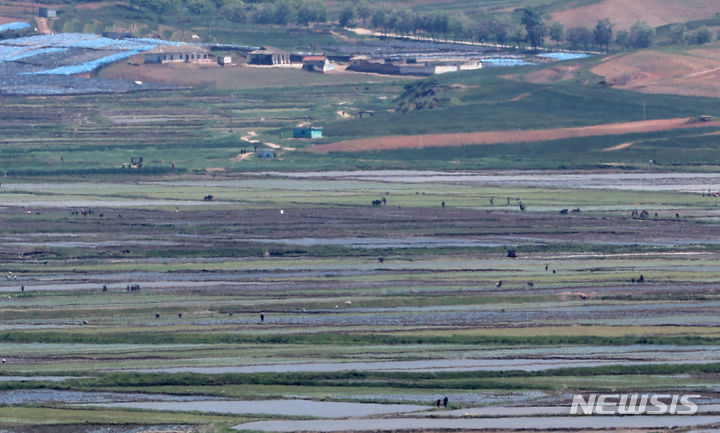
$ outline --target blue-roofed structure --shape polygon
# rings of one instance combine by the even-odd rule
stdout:
[[[26,22],[12,22],[0,25],[0,32],[13,31],[17,31],[29,29],[32,26]]]
[[[197,52],[201,58],[210,59],[206,48],[195,45],[149,38],[135,38],[131,37],[111,38],[95,34],[75,33],[58,33],[60,34],[37,35],[10,39],[0,40],[0,93],[29,94],[54,94],[96,92],[104,86],[119,91],[131,91],[143,88],[164,88],[169,86],[146,84],[140,86],[129,80],[127,85],[120,80],[112,80],[95,77],[74,77],[75,75],[91,73],[104,66],[163,46],[174,51]],[[18,24],[4,28],[26,28]]]

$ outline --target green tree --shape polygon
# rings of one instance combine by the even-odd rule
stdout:
[[[479,23],[475,26],[474,32],[474,36],[477,41],[482,42],[486,42],[492,39],[493,36],[492,31],[492,21],[488,20],[484,20]]]
[[[372,27],[381,31],[381,32],[385,32],[387,23],[387,12],[381,8],[376,10],[371,19],[370,23]]]
[[[512,26],[506,21],[502,21],[494,20],[493,22],[494,24],[492,32],[496,42],[499,44],[505,44],[509,40],[509,36],[511,33]]]
[[[527,41],[528,41],[534,50],[543,45],[546,30],[542,15],[537,11],[531,8],[522,9],[521,23],[525,28]]]
[[[294,6],[287,0],[281,0],[274,3],[273,11],[272,16],[272,23],[280,25],[286,25],[296,20],[296,10]]]
[[[594,42],[602,49],[604,46],[606,53],[609,52],[609,45],[612,40],[613,34],[612,26],[613,27],[608,18],[602,20],[598,20],[597,24],[593,31],[593,36]]]
[[[581,49],[588,50],[593,41],[593,36],[591,31],[585,27],[579,26],[568,29],[567,36],[567,41],[573,49]]]
[[[206,0],[191,0],[186,3],[186,7],[189,13],[198,16],[205,16],[210,14],[213,5]]]
[[[356,14],[357,17],[362,20],[364,26],[366,26],[369,18],[372,16],[372,9],[367,1],[368,0],[360,0],[355,4]]]
[[[449,17],[447,13],[443,11],[435,11],[431,16],[430,21],[431,33],[434,37],[439,34],[442,35],[447,36],[450,30],[450,21]]]
[[[524,48],[523,42],[527,42],[527,38],[522,27],[520,26],[514,26],[508,29],[508,38],[511,43],[516,46],[520,49]]]
[[[549,35],[551,39],[555,42],[557,47],[564,39],[565,37],[565,31],[564,27],[562,23],[556,21],[552,23],[549,29]]]
[[[405,8],[400,8],[393,11],[396,16],[396,31],[403,35],[407,35],[415,31],[415,17],[413,13],[409,9]]]
[[[155,12],[159,14],[165,13],[169,11],[178,7],[178,2],[171,0],[131,0],[130,3],[131,6],[141,9],[149,10]]]
[[[348,27],[354,25],[356,17],[355,9],[347,4],[341,11],[338,18],[339,25],[343,27]]]
[[[466,14],[461,14],[450,18],[450,32],[454,35],[456,39],[461,39],[469,35],[471,39],[473,34],[469,31],[473,24],[471,20]]]
[[[629,32],[626,30],[621,30],[619,31],[618,31],[615,39],[615,43],[620,46],[626,49],[629,47]]]
[[[713,35],[711,31],[706,27],[702,27],[695,33],[691,36],[691,40],[696,44],[700,45],[710,43],[713,39]]]
[[[326,22],[326,13],[324,5],[316,1],[309,1],[305,0],[300,3],[297,12],[297,22],[302,25],[308,26],[312,22]]]
[[[241,6],[229,6],[225,7],[222,13],[227,19],[235,23],[245,23],[249,20],[246,12],[246,8]]]
[[[238,23],[243,23],[247,22],[247,8],[241,0],[226,0],[220,10],[220,14],[224,17],[233,22]]]
[[[686,43],[687,33],[687,26],[682,23],[671,24],[669,31],[668,36],[669,41],[673,44],[679,45],[683,45]]]
[[[652,45],[655,35],[655,29],[651,27],[645,22],[638,22],[630,28],[630,31],[628,37],[628,42],[629,46],[637,48],[647,48]]]

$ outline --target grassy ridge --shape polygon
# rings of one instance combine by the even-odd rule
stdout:
[[[696,116],[702,114],[719,114],[716,99],[708,98],[650,94],[639,97],[637,93],[615,89],[608,89],[598,85],[573,82],[562,82],[554,84],[533,84],[500,77],[501,72],[484,70],[480,73],[463,72],[434,78],[441,88],[448,87],[443,95],[449,100],[446,104],[432,110],[377,113],[374,117],[345,121],[337,120],[326,123],[324,133],[338,140],[374,136],[527,129],[546,129],[643,120],[643,102],[647,119],[658,119]],[[519,73],[529,69],[517,68]]]
[[[181,331],[165,332],[117,332],[109,330],[100,332],[26,331],[5,332],[0,334],[0,341],[7,343],[54,343],[79,344],[264,344],[316,345],[320,344],[343,345],[411,345],[434,344],[477,345],[638,345],[720,345],[720,338],[695,335],[671,336],[610,336],[576,335],[493,336],[469,335],[429,336],[418,335],[410,336],[334,332],[330,333],[321,332],[310,334],[305,333],[284,335],[245,335],[236,333],[200,332],[185,332]]]
[[[315,155],[297,151],[284,151],[274,160],[233,160],[242,149],[252,149],[252,145],[240,137],[249,130],[257,130],[259,139],[301,149],[310,142],[290,139],[292,125],[308,117],[324,127],[324,137],[313,144],[372,136],[568,127],[641,120],[645,111],[648,120],[720,114],[714,98],[661,95],[638,95],[632,92],[601,87],[588,78],[588,83],[531,84],[502,77],[502,71],[489,69],[478,72],[463,72],[434,78],[446,102],[431,110],[400,112],[395,97],[401,94],[404,82],[368,83],[360,78],[354,83],[300,85],[301,81],[286,83],[286,87],[236,90],[230,99],[225,91],[161,92],[144,94],[141,101],[133,95],[107,96],[101,95],[68,97],[68,102],[8,98],[6,122],[0,128],[6,141],[0,148],[0,170],[11,176],[72,175],[84,174],[133,177],[146,174],[203,173],[206,168],[219,168],[229,171],[290,170],[393,169],[520,169],[593,168],[621,162],[620,167],[702,169],[709,162],[720,160],[711,134],[718,128],[560,140],[544,142],[340,155]],[[141,171],[120,169],[133,156],[144,156],[145,166]],[[353,114],[360,110],[375,110],[375,117],[339,119],[338,110]],[[632,140],[633,145],[620,151],[604,153],[601,149]],[[134,113],[142,121],[126,123],[128,113]],[[174,120],[178,115],[192,120],[184,123]],[[580,62],[588,69],[597,59]],[[532,67],[516,69],[518,73],[536,70]],[[67,111],[67,105],[76,107],[72,116]],[[164,134],[152,135],[160,125]],[[647,166],[650,159],[656,160],[659,165]],[[157,121],[170,114],[170,120]],[[18,128],[29,123],[33,128]]]
[[[522,385],[499,381],[493,382],[487,380],[509,378],[578,377],[647,375],[702,374],[720,374],[720,363],[710,363],[703,364],[641,365],[626,366],[620,365],[593,367],[561,368],[536,371],[511,370],[497,371],[477,371],[424,373],[357,371],[335,372],[243,373],[209,374],[185,373],[125,373],[121,372],[101,373],[97,377],[72,379],[62,383],[38,382],[31,384],[23,382],[0,382],[0,389],[26,389],[39,386],[55,389],[67,389],[84,390],[136,388],[141,387],[170,387],[174,386],[191,387],[197,386],[216,387],[235,385],[304,386],[320,387],[335,386],[349,387],[408,388],[494,389],[511,388],[523,389]]]

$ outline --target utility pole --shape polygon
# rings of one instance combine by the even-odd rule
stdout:
[[[646,113],[646,102],[644,99],[643,104],[643,120],[647,120]]]

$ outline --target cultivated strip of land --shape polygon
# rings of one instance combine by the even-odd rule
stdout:
[[[430,134],[376,137],[342,141],[329,144],[313,146],[308,150],[315,153],[371,151],[414,148],[459,146],[483,144],[511,143],[555,140],[568,138],[652,132],[703,126],[716,126],[720,125],[718,121],[707,122],[689,123],[690,118],[675,118],[671,119],[661,119],[633,122],[625,122],[579,127],[532,130],[490,131],[463,133]]]

